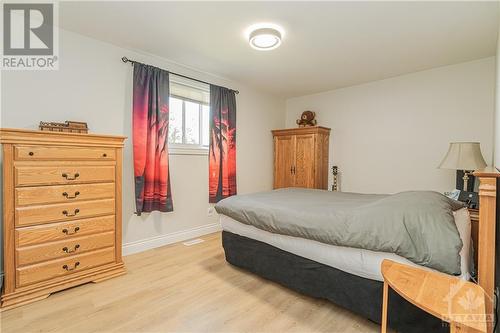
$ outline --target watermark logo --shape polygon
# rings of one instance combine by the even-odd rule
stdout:
[[[484,303],[484,300],[478,295],[473,291],[469,289],[470,290],[467,290],[465,295],[461,296],[458,298],[458,302],[462,308],[468,311],[478,310]]]
[[[58,68],[58,36],[56,27],[57,19],[57,3],[3,3],[3,55],[1,61],[1,69],[26,70],[52,70]]]
[[[451,285],[449,292],[443,300],[443,301],[447,303],[447,314],[441,319],[447,323],[454,322],[468,324],[493,322],[494,319],[492,314],[488,314],[484,313],[485,306],[485,302],[492,302],[492,300],[486,295],[477,292],[470,288],[467,288],[467,282],[461,280],[456,283]]]

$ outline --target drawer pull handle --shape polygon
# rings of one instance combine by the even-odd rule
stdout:
[[[71,196],[66,192],[62,193],[62,195],[68,199],[73,199],[77,197],[79,194],[80,196],[80,192],[78,191],[76,191],[73,196]]]
[[[80,246],[81,245],[77,244],[75,245],[73,250],[70,250],[68,247],[64,247],[62,250],[66,253],[72,253],[77,251],[80,247]]]
[[[104,153],[103,152],[102,157],[107,157],[107,155],[108,154]]]
[[[79,209],[75,209],[74,212],[75,213],[70,213],[66,210],[65,210],[61,213],[68,217],[76,216],[80,211]]]
[[[77,268],[80,264],[80,262],[76,262],[73,267],[74,268],[71,268],[67,265],[66,264],[61,267],[67,271],[72,271],[76,269],[77,269]]]
[[[62,230],[63,233],[67,235],[69,235],[76,234],[80,229],[79,227],[75,227],[73,232],[71,232],[67,229],[66,228]]]
[[[35,153],[30,151],[28,154],[30,155],[28,156],[33,156],[34,154]]]
[[[63,173],[62,176],[63,177],[67,179],[68,180],[74,180],[80,176],[79,173],[75,173],[72,177],[66,173]]]

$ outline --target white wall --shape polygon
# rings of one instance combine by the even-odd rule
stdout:
[[[9,127],[35,129],[40,120],[51,121],[80,120],[88,122],[91,132],[124,135],[128,136],[124,154],[123,227],[123,238],[126,252],[130,253],[151,245],[160,245],[166,242],[191,237],[197,234],[217,230],[217,217],[207,217],[208,201],[208,156],[170,155],[174,212],[146,214],[140,217],[134,216],[134,197],[131,128],[131,113],[132,67],[119,59],[125,56],[176,72],[239,90],[237,97],[237,151],[238,191],[242,193],[272,189],[272,144],[271,129],[283,127],[285,119],[285,107],[284,100],[264,94],[238,83],[229,81],[213,75],[196,71],[165,60],[131,51],[66,31],[60,31],[60,69],[56,71],[36,71],[4,72],[2,79],[2,126]]]
[[[319,125],[332,128],[330,147],[330,165],[338,165],[341,172],[341,186],[343,191],[382,193],[392,193],[405,190],[423,190],[428,189],[442,191],[453,189],[455,184],[454,171],[437,169],[451,141],[480,141],[485,160],[492,163],[493,141],[493,123],[495,103],[495,57],[434,69],[318,94],[287,99],[287,125],[292,127],[302,111],[307,110],[316,111]]]

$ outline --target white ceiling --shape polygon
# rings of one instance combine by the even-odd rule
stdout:
[[[277,95],[287,97],[309,94],[381,79],[440,66],[442,66],[495,55],[498,26],[498,4],[493,2],[125,2],[65,2],[60,4],[60,23],[63,28],[115,44],[122,47],[140,50],[256,87]],[[286,30],[281,47],[273,51],[264,52],[251,49],[244,37],[245,28],[258,22],[272,22],[280,25]]]

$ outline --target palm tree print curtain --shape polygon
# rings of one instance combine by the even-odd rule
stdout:
[[[209,203],[216,203],[221,200],[237,193],[236,178],[236,105],[235,92],[226,88],[210,85],[210,135],[209,158]]]
[[[173,206],[170,185],[168,154],[168,132],[169,110],[168,102],[169,98],[169,73],[156,67],[142,64],[134,63],[133,84],[133,141],[136,211],[138,215],[144,212],[150,212],[156,210],[163,212],[173,211]]]

